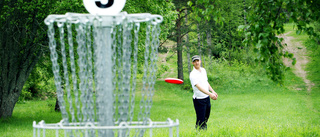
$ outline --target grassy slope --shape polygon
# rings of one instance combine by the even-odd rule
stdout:
[[[310,97],[312,98],[311,100],[313,101],[312,104],[318,110],[314,110],[320,115],[320,97],[319,99],[320,93],[320,69],[319,71],[320,65],[320,45],[318,44],[313,40],[309,40],[305,42],[305,44],[309,52],[309,58],[310,62],[308,64],[306,68],[308,72],[308,76],[307,78],[311,80],[314,84],[313,89],[312,87]]]
[[[158,89],[154,101],[154,105],[152,109],[152,119],[159,120],[163,120],[168,117],[180,120],[180,136],[187,136],[193,135],[202,136],[282,136],[293,135],[291,136],[320,135],[319,124],[319,115],[311,110],[306,102],[306,95],[290,89],[289,88],[277,86],[270,82],[265,83],[264,79],[260,83],[248,85],[248,88],[233,88],[230,84],[228,88],[219,88],[215,90],[219,93],[219,99],[216,101],[212,101],[212,108],[211,117],[208,123],[209,127],[207,132],[198,133],[194,130],[195,116],[192,101],[192,93],[181,89],[178,85],[173,85],[169,88],[162,88],[169,86],[167,83],[159,82],[157,84]],[[289,74],[294,78],[293,74]]]
[[[209,122],[209,127],[208,131],[199,133],[194,130],[195,118],[192,101],[192,92],[183,90],[177,85],[172,85],[161,82],[156,83],[159,87],[155,98],[161,98],[161,100],[155,100],[154,103],[152,117],[157,119],[158,117],[164,119],[167,117],[180,120],[180,135],[183,136],[320,136],[319,93],[319,67],[311,67],[314,70],[310,72],[311,76],[310,80],[317,81],[310,96],[302,79],[293,74],[291,70],[287,72],[285,86],[280,86],[272,82],[264,76],[262,70],[250,68],[239,63],[229,67],[226,62],[218,62],[214,61],[209,65],[205,66],[215,90],[219,95],[218,101],[212,101],[212,113]],[[298,41],[308,41],[307,35],[298,35],[291,33]],[[314,66],[319,66],[319,63],[313,62],[319,59],[319,52],[317,52],[318,56],[314,57],[311,63]],[[285,26],[287,31],[293,31],[292,24],[289,24]],[[185,75],[185,81],[188,85],[188,80]],[[175,63],[175,58],[170,62]]]
[[[304,45],[307,49],[308,53],[308,59],[309,61],[305,68],[307,72],[307,79],[309,79],[313,84],[310,93],[307,94],[310,95],[306,97],[308,101],[309,106],[312,107],[314,112],[318,113],[319,116],[320,114],[320,97],[319,99],[320,93],[320,63],[319,65],[320,59],[320,45],[316,43],[313,39],[311,39],[305,34],[298,35],[295,33],[291,33],[290,36],[292,36],[296,38],[295,40],[299,42]],[[285,29],[291,31],[289,30],[294,30],[293,25],[291,24],[287,24]]]
[[[180,136],[184,137],[195,136],[291,136],[320,136],[320,117],[319,113],[320,107],[317,103],[319,100],[319,80],[315,82],[316,86],[312,90],[311,95],[307,93],[306,88],[302,79],[297,77],[290,71],[287,72],[286,77],[285,86],[280,86],[274,83],[264,76],[260,69],[248,67],[240,63],[230,66],[227,62],[219,61],[221,62],[214,61],[210,66],[206,66],[208,74],[214,88],[219,95],[218,101],[212,101],[212,110],[208,125],[208,130],[204,132],[198,132],[194,129],[195,119],[195,114],[192,102],[192,92],[189,90],[185,90],[179,85],[169,84],[158,80],[155,86],[156,90],[153,100],[153,106],[151,112],[151,119],[154,121],[164,121],[168,118],[174,119],[179,119],[180,123],[179,130]],[[0,120],[0,137],[28,137],[33,135],[32,122],[43,120],[47,123],[54,123],[59,122],[61,118],[60,113],[54,112],[54,108],[55,100],[49,100],[45,101],[29,101],[17,104],[14,110],[13,117],[5,120]],[[158,129],[153,131],[154,136],[168,136],[168,129]],[[313,70],[309,72],[314,75],[318,74],[320,67],[311,67],[307,69]],[[310,80],[316,80],[320,77],[311,76]],[[174,58],[169,62],[175,63]],[[297,92],[296,87],[302,89]],[[169,73],[172,78],[175,74]],[[188,78],[184,81],[188,84]]]

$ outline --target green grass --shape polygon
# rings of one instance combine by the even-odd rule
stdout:
[[[312,81],[314,85],[311,89],[310,96],[311,100],[313,101],[312,104],[315,108],[319,108],[316,110],[315,110],[319,115],[320,111],[320,97],[319,99],[320,93],[320,69],[319,71],[320,65],[320,45],[316,43],[317,42],[311,39],[307,39],[309,40],[305,42],[305,44],[309,52],[309,62],[306,68],[308,72],[308,76],[307,78]]]
[[[183,136],[263,136],[316,136],[320,135],[320,130],[319,113],[314,113],[308,104],[307,95],[302,91],[298,92],[287,87],[281,87],[267,80],[263,80],[260,84],[252,83],[246,88],[235,89],[229,85],[229,89],[225,87],[216,89],[219,94],[219,99],[216,101],[212,101],[212,108],[211,117],[208,123],[209,127],[207,131],[198,133],[194,128],[195,120],[195,115],[192,102],[192,93],[181,89],[175,85],[171,85],[170,91],[163,88],[158,89],[158,95],[163,100],[154,100],[153,113],[152,117],[161,119],[165,119],[167,117],[180,120],[180,135]],[[291,73],[288,77],[291,78],[296,78],[293,83],[302,83],[301,79],[297,78]],[[167,83],[158,82],[157,86],[162,87],[166,87]],[[291,81],[294,79],[288,79]]]
[[[170,117],[172,120],[179,119],[180,123],[179,130],[180,136],[320,136],[320,130],[319,113],[314,112],[313,109],[320,109],[309,105],[308,95],[306,92],[301,79],[297,78],[293,73],[288,72],[286,82],[286,86],[280,86],[273,83],[266,78],[262,77],[253,78],[260,82],[254,82],[248,83],[246,88],[234,88],[231,84],[224,86],[219,86],[215,89],[219,94],[219,99],[215,101],[212,100],[212,110],[208,125],[208,130],[203,132],[198,132],[194,129],[195,121],[195,114],[192,102],[192,92],[182,89],[180,85],[169,84],[162,81],[157,81],[155,95],[153,99],[153,106],[151,112],[151,119],[154,121],[164,121]],[[35,121],[45,120],[46,123],[55,123],[59,122],[61,118],[60,113],[54,112],[54,106],[55,100],[39,101],[41,100],[35,100],[17,104],[14,110],[13,117],[5,120],[1,120],[0,125],[0,130],[1,136],[12,137],[32,136],[33,133],[32,122]],[[169,129],[156,129],[152,132],[154,136],[167,136]],[[290,86],[298,86],[302,88],[302,91],[296,91]],[[241,81],[234,80],[233,84]]]
[[[61,114],[57,112],[54,111],[55,100],[47,100],[45,101],[35,100],[33,101],[28,101],[17,103],[14,109],[12,117],[7,119],[0,119],[0,136],[3,137],[23,137],[21,136],[28,137],[33,136],[33,130],[32,125],[33,121],[37,121],[38,122],[44,119],[46,123],[50,123],[57,122],[61,120]]]
[[[307,75],[307,79],[311,80],[311,81],[314,85],[309,92],[310,96],[307,97],[307,100],[310,100],[309,105],[314,106],[314,110],[313,111],[319,114],[320,114],[320,97],[319,99],[320,93],[320,45],[314,39],[309,37],[308,35],[303,33],[299,35],[295,33],[296,28],[294,28],[294,24],[288,24],[285,26],[286,32],[291,31],[293,32],[288,35],[295,37],[295,42],[299,42],[307,48],[308,58],[309,62],[306,66]]]
[[[212,101],[212,108],[211,117],[208,124],[209,126],[208,130],[204,132],[198,132],[194,129],[195,119],[195,115],[192,102],[192,93],[181,89],[180,85],[174,85],[166,83],[162,81],[158,81],[156,85],[156,92],[154,97],[151,118],[154,121],[164,121],[168,118],[174,119],[179,119],[180,123],[179,129],[180,131],[180,136],[314,136],[320,136],[320,129],[319,114],[312,111],[306,99],[308,95],[302,91],[298,92],[289,88],[279,86],[267,81],[262,81],[260,84],[264,82],[264,86],[258,86],[259,84],[252,83],[248,88],[236,89],[232,88],[216,89],[219,94],[219,99],[216,101]],[[5,120],[1,120],[0,128],[1,136],[6,136],[10,137],[19,136],[32,136],[32,122],[35,121],[45,120],[46,123],[54,123],[59,122],[61,118],[60,113],[54,112],[54,100],[46,101],[28,101],[23,104],[17,104],[12,118]],[[167,129],[159,129],[153,131],[155,136],[162,136],[168,133]],[[294,79],[293,74],[287,74]],[[295,81],[299,82],[298,77]]]

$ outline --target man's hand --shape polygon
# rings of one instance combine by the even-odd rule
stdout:
[[[218,97],[218,94],[215,92],[212,93],[215,94],[216,97]]]
[[[209,91],[204,89],[200,86],[199,85],[199,84],[194,85],[202,92],[205,94],[209,95],[210,98],[214,100],[217,100],[218,95],[211,87],[210,85],[210,87],[212,92],[212,93]]]
[[[210,93],[210,95],[209,95],[211,99],[216,100],[217,100],[218,95],[215,93]]]

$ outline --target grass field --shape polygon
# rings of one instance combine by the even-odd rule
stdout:
[[[180,123],[179,129],[180,136],[320,136],[320,130],[319,113],[314,112],[313,109],[319,110],[319,108],[311,108],[309,105],[308,95],[303,91],[296,91],[289,88],[276,85],[269,80],[265,79],[258,83],[252,83],[246,88],[232,88],[232,85],[228,89],[224,86],[215,90],[219,93],[219,99],[216,101],[212,101],[212,110],[210,119],[208,125],[208,131],[198,132],[194,129],[195,119],[195,115],[192,102],[192,93],[183,89],[178,85],[169,84],[162,81],[157,81],[156,86],[156,92],[154,97],[151,118],[154,121],[164,121],[168,118],[174,119],[179,119]],[[60,113],[54,112],[54,100],[47,100],[45,101],[29,101],[17,104],[12,118],[5,120],[1,120],[0,127],[1,136],[12,137],[32,136],[33,131],[32,122],[35,121],[45,120],[46,123],[55,123],[59,122],[61,118]],[[167,136],[169,130],[165,129],[153,130],[155,136]],[[302,82],[292,74],[288,74],[290,79],[296,83]]]
[[[155,87],[155,94],[153,98],[153,105],[151,111],[151,119],[154,121],[165,121],[168,117],[173,120],[178,119],[180,123],[179,130],[179,136],[184,137],[239,136],[292,136],[303,137],[320,136],[320,132],[319,77],[319,69],[318,65],[319,57],[319,52],[311,54],[313,57],[307,69],[311,75],[309,78],[316,84],[308,94],[305,83],[290,70],[286,74],[286,79],[283,86],[274,83],[264,76],[261,69],[249,67],[240,63],[235,63],[230,67],[228,62],[218,61],[213,61],[211,65],[207,67],[210,82],[215,90],[219,95],[219,99],[215,101],[211,100],[212,108],[211,115],[208,124],[208,130],[199,132],[194,128],[196,119],[192,101],[192,91],[181,85],[168,84],[161,80],[157,81]],[[56,123],[60,121],[61,117],[60,113],[54,111],[55,100],[49,99],[44,101],[38,100],[27,101],[16,104],[12,117],[7,119],[0,119],[0,137],[28,137],[33,135],[32,121],[38,121],[45,120],[46,123]],[[153,135],[157,137],[167,137],[169,132],[168,129],[157,129],[153,131]],[[309,50],[316,47],[309,46]],[[188,84],[188,78],[184,81]],[[56,136],[53,132],[51,136]]]

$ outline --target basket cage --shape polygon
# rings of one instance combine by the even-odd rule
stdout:
[[[170,119],[164,122],[153,122],[150,118],[150,112],[152,105],[152,98],[154,94],[154,87],[156,79],[158,46],[159,46],[160,24],[162,21],[162,16],[145,13],[137,14],[129,14],[123,12],[116,15],[96,15],[88,14],[68,13],[64,15],[49,15],[45,20],[48,30],[50,54],[58,101],[60,108],[62,119],[59,123],[51,124],[47,124],[43,121],[37,123],[33,122],[34,132],[34,136],[46,136],[46,130],[55,130],[55,136],[100,136],[104,137],[119,136],[143,136],[148,128],[151,137],[153,128],[169,128],[169,136],[172,136],[172,128],[176,127],[178,137],[178,130],[179,120],[173,121]],[[137,71],[141,68],[141,74]]]

